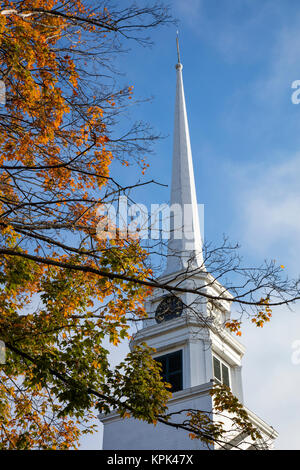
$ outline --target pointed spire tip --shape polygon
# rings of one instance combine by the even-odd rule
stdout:
[[[175,67],[178,70],[182,70],[183,67],[180,61],[180,57],[179,42],[179,33],[177,29],[176,36],[177,53],[177,57],[178,61]]]

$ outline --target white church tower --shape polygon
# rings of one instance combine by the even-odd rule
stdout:
[[[178,237],[176,215],[171,215],[171,235],[168,245],[168,252],[166,269],[159,282],[189,290],[200,289],[205,293],[216,297],[220,296],[229,300],[207,301],[206,297],[184,292],[175,295],[157,288],[147,301],[146,308],[149,316],[143,323],[143,328],[138,331],[131,343],[131,347],[143,342],[156,349],[155,357],[162,363],[164,379],[172,385],[172,397],[169,403],[169,411],[174,412],[186,409],[196,409],[214,413],[210,391],[214,382],[227,384],[235,396],[243,403],[243,395],[241,369],[245,348],[223,325],[230,317],[230,303],[231,295],[206,271],[203,260],[201,235],[188,124],[179,51],[177,39],[178,62],[176,66],[177,83],[176,90],[171,197],[171,206],[183,209],[184,237]],[[187,431],[170,427],[160,423],[155,426],[131,418],[121,419],[115,412],[100,418],[104,426],[103,449],[119,449],[192,450],[208,448],[198,440],[191,440]],[[253,413],[247,410],[250,420],[259,429],[268,448],[272,447],[277,432]],[[246,449],[253,448],[253,444],[247,436],[234,433],[228,440],[228,448],[240,447]],[[176,416],[177,421],[183,421],[187,417],[184,413]]]

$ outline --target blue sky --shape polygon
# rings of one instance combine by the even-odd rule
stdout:
[[[193,155],[198,201],[205,204],[205,237],[216,242],[225,234],[242,245],[242,254],[250,264],[260,263],[266,258],[275,259],[286,266],[287,272],[293,276],[299,275],[300,229],[299,209],[300,205],[300,105],[291,104],[292,82],[300,78],[300,3],[296,0],[171,0],[172,13],[180,20],[179,28],[181,57]],[[296,305],[291,313],[283,308],[275,312],[272,322],[261,331],[245,325],[241,341],[247,346],[243,370],[245,404],[280,432],[276,448],[300,448],[298,424],[300,409],[300,367],[291,363],[292,342],[300,338],[300,308]],[[119,67],[125,74],[120,81],[134,86],[134,97],[154,97],[151,101],[132,109],[133,117],[147,121],[166,138],[155,144],[154,154],[149,156],[150,168],[143,179],[153,179],[169,185],[171,175],[173,116],[175,94],[176,26],[171,26],[152,32],[154,44],[152,48],[143,48],[132,43],[131,51],[118,60]],[[154,186],[151,190],[144,188],[135,194],[136,201],[142,203],[169,202],[169,189]],[[83,448],[99,448],[100,435],[83,440]],[[137,172],[132,170],[119,176],[129,184],[136,182]],[[118,360],[127,348],[123,347],[113,353],[114,360]]]

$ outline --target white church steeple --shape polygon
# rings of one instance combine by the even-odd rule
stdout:
[[[210,392],[215,382],[229,386],[233,394],[243,403],[241,367],[245,348],[224,326],[230,315],[231,295],[204,267],[199,219],[190,140],[183,84],[178,42],[177,37],[177,47],[178,61],[176,68],[177,79],[173,147],[173,162],[171,192],[171,205],[184,215],[178,228],[178,217],[171,212],[171,236],[168,243],[168,253],[166,270],[160,279],[161,285],[153,290],[152,295],[148,297],[145,306],[148,316],[143,322],[143,326],[132,338],[130,348],[146,343],[155,350],[153,357],[161,363],[163,379],[171,385],[173,395],[168,404],[170,415],[174,414],[178,422],[184,423],[187,418],[186,410],[205,410],[214,421],[216,417],[214,403]],[[191,440],[188,433],[184,429],[168,428],[159,422],[156,426],[132,418],[123,419],[115,411],[106,416],[100,416],[104,426],[103,449],[154,449],[191,450],[208,448],[205,444],[197,440]],[[228,448],[239,446],[244,449],[253,449],[251,439],[228,425]],[[250,420],[260,431],[270,446],[277,435],[272,428],[247,409]],[[178,293],[175,289],[178,285],[186,291]],[[184,237],[177,236],[184,228]],[[219,445],[211,445],[216,449]]]
[[[168,244],[168,250],[167,265],[165,274],[174,273],[185,269],[189,266],[196,268],[200,268],[203,264],[202,251],[202,245],[197,201],[192,156],[188,122],[183,83],[182,71],[183,67],[180,62],[179,45],[177,35],[177,51],[178,61],[175,67],[177,76],[175,108],[173,145],[172,179],[171,188],[171,208],[175,210],[175,214],[180,214],[179,220],[172,210],[170,223],[171,229],[171,235]]]

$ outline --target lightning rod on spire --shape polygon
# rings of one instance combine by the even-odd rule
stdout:
[[[179,33],[177,29],[176,36],[177,51],[178,59],[178,64],[180,64],[180,58],[179,43]]]

